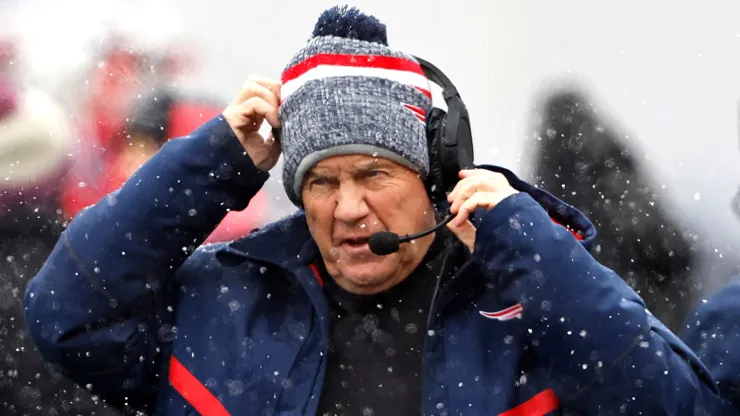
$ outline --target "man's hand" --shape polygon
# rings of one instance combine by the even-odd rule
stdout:
[[[483,169],[474,169],[472,170],[462,170],[459,175],[461,179],[448,196],[448,200],[451,204],[450,211],[455,217],[447,226],[468,248],[472,253],[475,245],[476,229],[468,219],[469,215],[480,208],[484,208],[488,211],[493,208],[504,199],[518,192],[508,182],[502,174]]]
[[[274,167],[278,160],[281,153],[281,144],[270,134],[266,140],[259,131],[265,119],[274,128],[280,128],[280,122],[278,117],[281,83],[275,80],[253,75],[246,80],[241,90],[230,104],[222,113],[225,119],[232,129],[257,168],[264,171],[268,171]]]

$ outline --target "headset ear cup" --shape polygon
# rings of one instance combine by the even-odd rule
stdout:
[[[429,80],[442,88],[442,95],[446,103],[447,112],[435,106],[427,117],[427,137],[430,169],[426,182],[429,195],[434,203],[446,201],[447,193],[451,191],[459,180],[459,170],[474,168],[473,159],[473,145],[468,112],[456,88],[443,72],[430,63],[417,57],[424,73]]]
[[[467,109],[463,106],[460,115],[456,133],[457,140],[456,153],[458,169],[474,169],[474,148],[471,127]]]
[[[446,192],[450,192],[459,181],[459,170],[474,168],[473,159],[473,146],[468,113],[466,108],[459,96],[454,96],[447,99],[448,110],[442,122],[441,139],[438,151],[438,160],[441,165],[441,182]]]
[[[444,177],[444,171],[441,154],[443,138],[445,111],[434,107],[427,118],[427,139],[429,162],[429,171],[425,182],[429,195],[433,202],[437,202],[446,199],[445,189],[443,175]]]

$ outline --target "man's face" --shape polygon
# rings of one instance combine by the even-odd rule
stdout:
[[[310,232],[317,243],[329,274],[333,277],[339,286],[350,292],[360,294],[373,294],[381,292],[401,282],[419,265],[434,238],[433,234],[401,246],[398,252],[385,256],[375,256],[368,247],[368,239],[374,232],[391,231],[402,235],[422,231],[434,225],[434,213],[424,185],[417,173],[390,160],[364,155],[343,155],[325,159],[317,164],[305,177],[302,190],[302,198]]]

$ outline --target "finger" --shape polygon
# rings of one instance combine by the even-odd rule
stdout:
[[[273,128],[280,128],[280,122],[277,107],[266,102],[259,97],[252,97],[238,106],[237,110],[239,115],[243,118],[244,122],[243,126],[246,126],[251,123],[254,130],[257,131],[261,126],[262,119],[266,119]]]
[[[462,225],[456,226],[451,223],[448,223],[447,227],[471,252],[474,250],[476,234],[477,231],[473,224],[469,221],[465,221]]]
[[[246,82],[250,81],[258,84],[268,89],[280,99],[281,95],[282,82],[281,81],[253,74],[248,77]]]
[[[475,184],[476,191],[487,191],[485,192],[497,191],[501,186],[508,185],[508,182],[502,174],[482,169],[477,169],[473,170],[464,170],[459,172],[462,178],[457,184],[453,190],[448,196],[448,202],[452,202],[458,195],[461,190],[471,186],[471,184]]]
[[[277,108],[279,105],[279,96],[263,85],[253,82],[246,82],[241,90],[237,95],[232,103],[235,105],[239,105],[243,102],[253,97],[258,97]]]
[[[460,208],[467,199],[475,193],[475,189],[466,188],[460,191],[455,195],[450,207],[450,214],[457,214]]]
[[[460,226],[479,208],[491,209],[496,204],[497,198],[497,194],[493,192],[477,192],[462,203],[455,218],[451,222],[456,226]]]
[[[450,208],[451,212],[454,213],[464,201],[477,192],[482,192],[492,191],[490,184],[485,177],[476,175],[476,176],[465,178],[458,183],[448,197],[448,199],[452,204]]]
[[[469,185],[470,181],[466,178],[459,181],[458,182],[448,196],[448,202],[452,203],[455,199],[459,198],[459,196],[462,190],[469,187]]]
[[[484,169],[464,169],[459,172],[459,176],[462,180],[462,178],[466,178],[471,176],[480,174],[488,171]]]
[[[467,189],[476,184],[484,182],[481,179],[484,177],[477,175],[472,175],[464,178],[459,181],[455,186],[452,191],[448,196],[448,201],[452,202],[451,201],[459,197],[462,191]]]

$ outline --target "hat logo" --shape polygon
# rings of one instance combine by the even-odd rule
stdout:
[[[426,124],[426,120],[425,111],[420,107],[405,103],[401,103],[402,108],[403,107],[412,113],[422,124]]]

